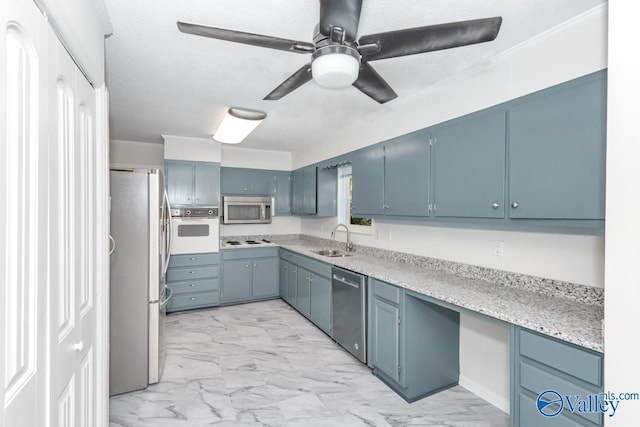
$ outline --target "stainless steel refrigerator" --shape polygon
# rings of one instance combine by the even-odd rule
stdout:
[[[111,257],[110,255],[110,396],[144,388],[159,381],[163,360],[163,342],[165,307],[170,295],[165,284],[165,276],[170,254],[170,209],[164,188],[163,174],[160,170],[110,170],[111,211],[110,216]]]

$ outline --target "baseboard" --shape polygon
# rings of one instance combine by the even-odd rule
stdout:
[[[510,403],[508,398],[506,399],[490,390],[478,383],[460,374],[459,381],[459,385],[480,397],[504,412],[509,414]]]

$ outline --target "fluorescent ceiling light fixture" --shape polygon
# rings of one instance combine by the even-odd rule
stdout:
[[[229,144],[237,144],[243,141],[266,117],[266,113],[258,111],[248,110],[233,107],[228,109],[226,114],[212,138],[219,142]]]
[[[360,56],[356,49],[343,45],[330,45],[318,49],[314,52],[311,66],[313,79],[317,84],[325,88],[338,89],[350,86],[358,77],[360,65]]]

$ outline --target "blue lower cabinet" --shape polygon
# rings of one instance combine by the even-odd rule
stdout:
[[[278,248],[274,247],[267,248],[222,250],[222,274],[220,298],[222,304],[241,303],[272,298],[276,298],[280,295],[279,282],[279,269]]]
[[[369,317],[371,324],[371,333],[369,347],[373,373],[382,380],[407,401],[411,402],[459,384],[459,313],[424,300],[417,294],[410,293],[389,284],[371,278],[370,283],[370,300]]]
[[[328,335],[332,337],[332,327],[331,316],[332,312],[331,283],[331,265],[284,250],[280,251],[280,280],[281,298],[302,314]],[[286,278],[282,276],[286,273]]]
[[[206,254],[188,254],[171,256],[168,269],[166,275],[167,285],[171,290],[172,294],[167,304],[167,313],[192,309],[210,307],[219,305],[220,301],[219,270],[219,253],[208,253]]]
[[[310,317],[310,272],[298,266],[297,283],[297,295],[295,307],[301,314],[308,318]]]
[[[310,312],[309,317],[312,322],[330,336],[332,334],[331,325],[331,308],[332,294],[331,281],[329,278],[310,273]]]
[[[512,386],[511,409],[513,427],[562,426],[581,426],[594,427],[603,425],[603,414],[598,411],[598,405],[594,404],[597,395],[603,391],[603,355],[599,353],[515,326],[512,330]]]

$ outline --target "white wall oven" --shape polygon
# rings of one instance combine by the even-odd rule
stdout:
[[[175,254],[208,253],[219,251],[219,220],[217,207],[209,208],[186,208],[172,209],[171,244],[170,253]]]
[[[223,216],[223,224],[262,224],[271,223],[271,213],[272,199],[268,197],[251,196],[247,197],[225,196],[223,200],[224,211]]]

